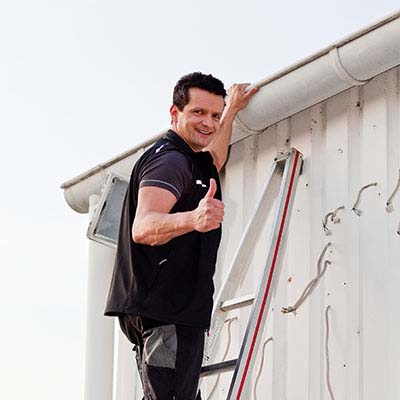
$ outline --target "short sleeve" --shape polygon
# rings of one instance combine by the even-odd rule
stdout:
[[[159,187],[169,191],[176,197],[177,201],[188,188],[192,179],[191,169],[188,160],[184,155],[177,151],[165,151],[159,153],[157,156],[144,165],[139,174],[139,188],[144,187]]]

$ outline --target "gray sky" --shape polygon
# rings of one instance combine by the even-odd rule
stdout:
[[[1,207],[0,258],[1,262],[0,299],[4,316],[0,333],[0,399],[63,400],[82,399],[85,327],[87,244],[85,236],[87,216],[74,213],[64,201],[60,184],[168,127],[171,90],[180,75],[197,70],[214,74],[228,85],[237,81],[256,81],[326,46],[332,42],[396,10],[399,6],[396,0],[367,1],[355,0],[282,2],[219,0],[155,2],[74,0],[1,0],[0,5],[0,61]]]

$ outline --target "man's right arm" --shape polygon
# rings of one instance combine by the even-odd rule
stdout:
[[[176,197],[169,191],[163,188],[148,186],[139,188],[138,203],[134,223],[132,229],[132,238],[137,243],[154,246],[164,244],[176,237],[195,230],[201,232],[206,232],[218,228],[222,221],[224,213],[224,204],[219,199],[213,199],[217,188],[215,180],[211,178],[209,190],[196,209],[192,211],[171,214],[169,213],[177,201]]]

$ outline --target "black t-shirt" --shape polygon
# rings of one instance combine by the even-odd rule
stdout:
[[[168,190],[175,195],[177,201],[170,213],[190,211],[195,209],[208,190],[210,177],[217,181],[217,191],[214,197],[221,200],[221,192],[218,174],[209,152],[195,152],[174,131],[169,131],[166,135],[142,155],[133,168],[122,211],[117,252],[105,315],[118,316],[129,314],[153,319],[164,322],[194,326],[205,328],[209,327],[212,308],[212,298],[214,290],[213,279],[217,254],[221,236],[221,228],[204,233],[193,231],[177,237],[162,245],[152,246],[135,243],[132,239],[131,231],[136,211],[139,187],[148,186],[157,186]]]
[[[188,190],[192,181],[192,175],[190,165],[186,156],[176,151],[158,151],[158,156],[153,159],[149,162],[145,164],[139,173],[139,188],[149,186],[162,188],[169,191],[179,200],[182,195]],[[161,149],[166,146],[164,145],[160,148],[156,148],[155,152],[157,153],[157,149]]]

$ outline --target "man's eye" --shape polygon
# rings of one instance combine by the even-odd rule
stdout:
[[[202,110],[195,110],[194,113],[198,115],[201,115],[202,114]]]
[[[221,117],[221,115],[217,114],[218,115],[214,115],[214,119],[218,121],[220,121]]]

